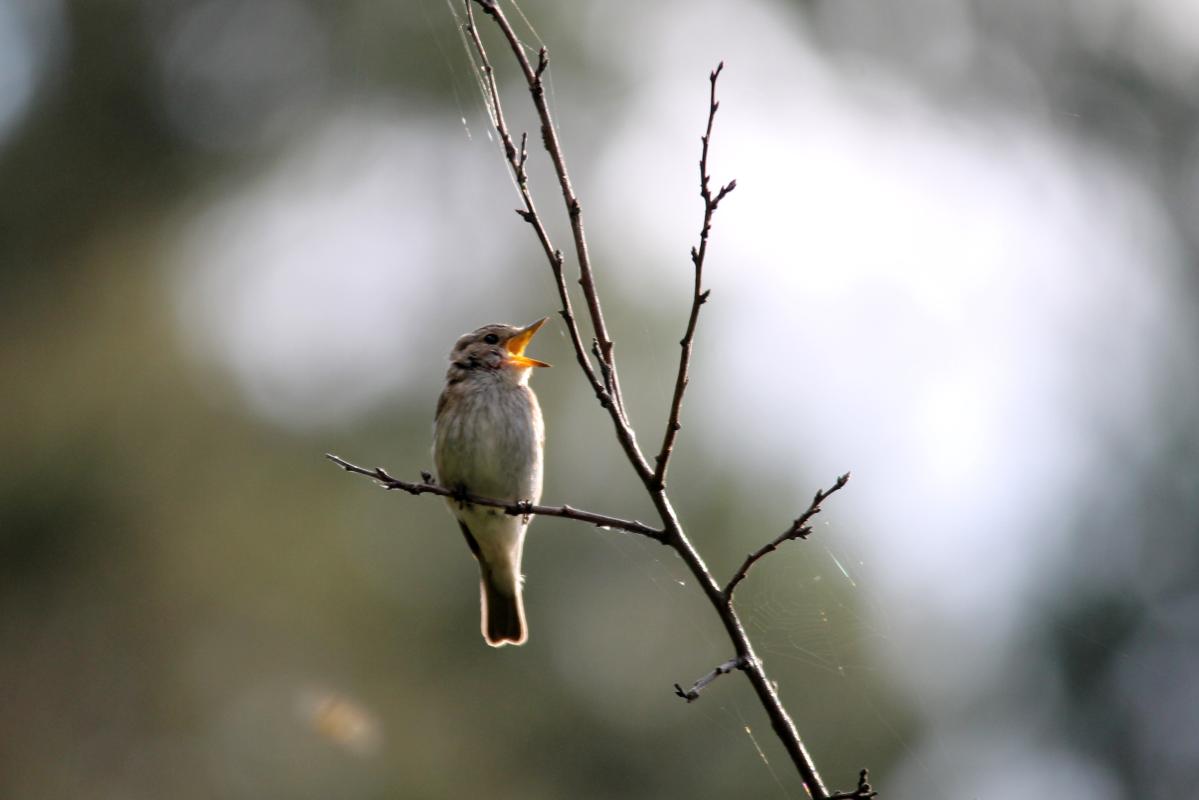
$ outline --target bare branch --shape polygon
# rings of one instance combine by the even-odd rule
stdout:
[[[625,413],[614,356],[614,344],[608,332],[597,290],[583,224],[581,206],[571,183],[562,147],[546,100],[542,78],[549,62],[546,48],[540,48],[536,67],[531,63],[514,29],[498,4],[492,0],[473,0],[494,20],[508,42],[511,50],[523,73],[540,121],[543,144],[554,166],[572,231],[580,276],[579,282],[585,298],[600,353],[599,359],[606,366],[611,402],[605,402],[598,389],[599,383],[589,362],[584,369],[613,421],[617,437],[630,462],[644,481],[652,476],[653,472],[636,442],[635,436]],[[581,340],[571,337],[581,364],[588,360]],[[482,47],[473,33],[477,50]]]
[[[694,269],[694,284],[691,310],[685,333],[680,343],[681,351],[674,392],[661,448],[655,459],[656,463],[654,482],[656,486],[664,486],[669,461],[677,434],[681,427],[680,418],[683,397],[689,381],[689,366],[700,309],[711,293],[702,289],[703,268],[713,216],[721,200],[736,187],[736,181],[731,181],[722,187],[715,196],[711,193],[708,166],[709,148],[715,115],[719,105],[716,99],[716,89],[718,78],[725,64],[721,62],[710,74],[709,109],[705,134],[701,137],[702,145],[699,167],[701,196],[704,202],[704,212],[699,244],[690,251]]]
[[[333,454],[325,454],[327,458],[347,471],[369,477],[388,490],[401,490],[413,495],[431,494],[449,498],[460,502],[499,508],[513,516],[528,516],[533,515],[558,517],[587,523],[603,529],[613,529],[641,535],[666,544],[665,532],[635,520],[628,520],[575,508],[568,505],[554,506],[536,505],[525,501],[515,502],[494,499],[458,491],[432,482],[432,476],[425,472],[420,483],[405,481],[392,476],[381,468],[369,469],[355,465]]]
[[[836,482],[829,489],[817,491],[808,509],[795,520],[789,528],[769,543],[747,556],[745,560],[724,589],[725,602],[731,604],[734,589],[746,576],[751,567],[762,558],[775,550],[785,541],[796,539],[804,539],[811,533],[811,528],[808,524],[812,517],[820,512],[823,501],[846,485],[851,477],[848,472],[837,478]]]
[[[697,699],[700,693],[706,686],[714,681],[721,675],[727,674],[735,670],[745,668],[746,662],[742,656],[737,656],[715,667],[712,671],[695,682],[689,690],[683,690],[679,684],[674,684],[676,695],[684,699],[689,703]]]

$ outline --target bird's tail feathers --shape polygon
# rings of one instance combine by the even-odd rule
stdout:
[[[481,578],[482,633],[487,643],[495,648],[509,644],[522,646],[527,640],[527,628],[519,578],[508,585],[501,587],[489,570],[483,567]]]

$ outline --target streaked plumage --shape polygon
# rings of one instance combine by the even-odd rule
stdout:
[[[445,387],[439,399],[435,418],[433,455],[440,483],[448,488],[502,500],[539,502],[542,486],[544,427],[538,402],[528,383],[532,367],[549,365],[524,356],[524,348],[545,319],[524,328],[499,324],[488,325],[461,337],[451,352]],[[521,557],[528,521],[499,509],[449,501],[450,508],[479,564],[481,579],[482,629],[485,640],[493,646],[525,643],[527,636],[522,597]]]

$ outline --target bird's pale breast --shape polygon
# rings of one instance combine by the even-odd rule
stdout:
[[[463,381],[447,388],[448,397],[436,422],[435,458],[440,480],[448,487],[464,486],[471,493],[503,499],[538,501],[541,495],[543,423],[536,398],[526,386],[484,379]]]

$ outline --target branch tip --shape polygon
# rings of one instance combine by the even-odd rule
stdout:
[[[709,110],[705,129],[701,137],[701,152],[699,163],[700,192],[704,206],[698,244],[691,247],[690,255],[694,268],[694,279],[691,309],[683,338],[680,343],[681,350],[674,389],[662,442],[650,485],[658,491],[664,487],[666,474],[678,431],[682,403],[689,380],[689,368],[700,309],[711,294],[702,288],[703,269],[713,217],[719,203],[735,186],[735,180],[721,187],[714,197],[711,192],[708,164],[709,149],[715,116],[719,106],[716,96],[716,81],[724,66],[722,60],[710,74]]]
[[[806,539],[812,532],[809,522],[816,514],[820,513],[822,503],[848,483],[850,473],[847,472],[837,478],[833,485],[827,489],[821,489],[816,492],[809,506],[799,517],[794,520],[789,528],[753,553],[749,554],[723,590],[722,595],[726,605],[731,604],[735,588],[747,575],[752,566],[764,557],[775,550],[785,541],[799,539]]]

